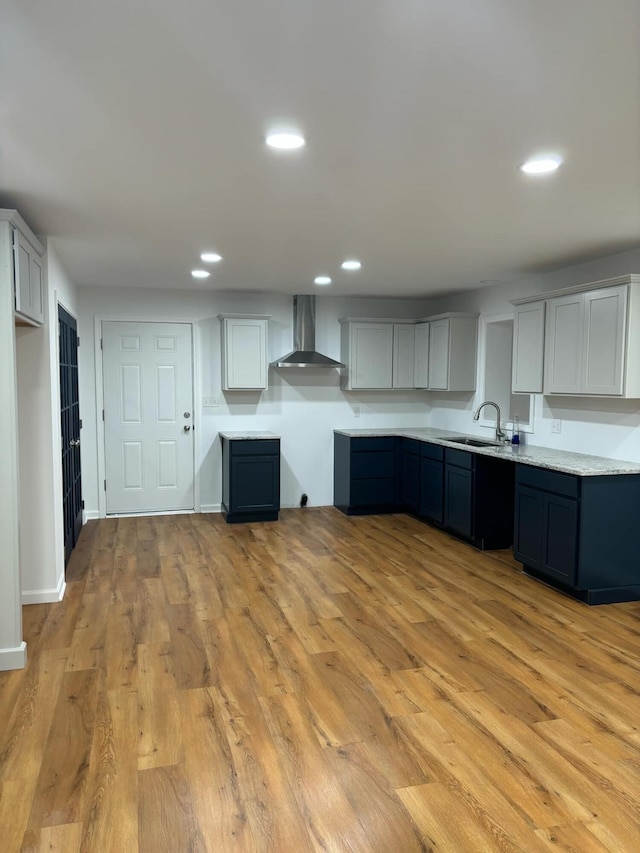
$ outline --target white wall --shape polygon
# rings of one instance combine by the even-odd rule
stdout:
[[[98,517],[99,453],[96,423],[95,353],[83,345],[94,338],[94,318],[111,319],[188,320],[196,321],[196,391],[195,422],[197,443],[196,466],[199,473],[201,510],[219,510],[221,498],[221,448],[217,432],[227,430],[269,430],[282,435],[281,506],[298,506],[302,492],[308,494],[310,506],[333,504],[333,429],[343,427],[426,426],[427,396],[421,391],[346,392],[341,390],[338,369],[322,370],[312,368],[269,370],[269,389],[264,392],[221,392],[219,313],[243,312],[273,315],[269,323],[269,360],[274,360],[293,349],[292,297],[254,294],[226,294],[138,289],[79,288],[80,332],[83,344],[80,350],[80,402],[83,421],[82,446],[83,495],[89,516]],[[415,318],[425,315],[425,301],[412,300],[347,299],[317,296],[316,349],[338,360],[340,353],[340,318],[345,316]],[[216,397],[218,407],[202,409],[202,396]],[[360,407],[361,417],[355,418],[353,406]]]
[[[64,552],[62,498],[60,403],[59,389],[57,300],[73,314],[75,307],[75,287],[60,264],[54,248],[49,245],[45,267],[45,318],[43,327],[16,327],[16,349],[20,490],[20,555],[22,599],[24,604],[57,601],[64,592]]]
[[[561,397],[534,395],[534,433],[524,435],[524,441],[531,444],[640,462],[640,401]],[[430,302],[429,313],[444,311],[478,311],[482,316],[499,315],[512,312],[510,300],[544,293],[552,290],[631,273],[640,273],[640,248],[542,275],[533,275],[485,289],[476,290]],[[451,429],[471,434],[487,434],[487,428],[482,429],[472,419],[475,408],[482,401],[480,394],[450,395],[429,392],[429,426]],[[562,420],[561,434],[551,434],[551,420]],[[479,381],[478,389],[484,384]]]

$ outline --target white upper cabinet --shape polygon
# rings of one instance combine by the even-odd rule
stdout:
[[[31,321],[32,324],[42,324],[44,320],[44,288],[42,252],[32,245],[18,229],[13,228],[13,255],[14,277],[15,309],[18,319]]]
[[[513,392],[540,393],[539,374],[544,362],[543,393],[547,395],[571,395],[640,398],[640,275],[628,275],[554,292],[543,299],[519,300],[515,303],[513,369]],[[544,354],[542,358],[542,335],[540,325],[544,315]]]
[[[516,306],[514,313],[514,328],[512,374],[512,392],[517,393],[542,393],[543,387],[544,343],[545,321],[545,301],[537,301]]]
[[[222,390],[262,390],[267,388],[268,367],[267,362],[267,323],[270,315],[241,315],[223,314],[219,316],[221,323],[222,359]]]
[[[415,324],[394,324],[393,331],[393,388],[414,389],[415,350]]]
[[[551,299],[547,301],[547,347],[545,359],[545,394],[578,394],[592,396],[625,396],[624,378],[626,354],[626,324],[629,287],[624,285],[603,288]]]
[[[341,359],[347,365],[342,374],[342,387],[346,390],[359,390],[414,389],[415,321],[383,320],[346,318],[341,320]]]
[[[430,322],[418,322],[415,327],[415,348],[414,371],[414,387],[420,389],[427,389],[429,377],[428,371],[429,363],[429,354]]]
[[[476,386],[477,335],[478,314],[452,314],[440,315],[429,319],[428,364],[428,389],[464,392],[474,391]]]

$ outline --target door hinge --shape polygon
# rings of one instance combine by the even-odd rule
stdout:
[[[79,429],[82,429],[83,427],[83,422],[81,418],[79,421]]]
[[[102,413],[102,419],[104,422],[105,418],[105,411],[103,408]]]
[[[103,340],[101,337],[100,342],[100,349],[103,350]]]
[[[86,501],[82,500],[81,505],[81,509],[84,510],[85,508],[85,502]]]
[[[80,339],[78,336],[76,339],[76,346],[79,347],[80,345]]]
[[[104,490],[106,491],[107,486],[106,481],[106,479],[104,479]]]

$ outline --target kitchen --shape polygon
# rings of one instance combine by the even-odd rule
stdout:
[[[89,682],[100,665],[102,602],[109,601],[109,638],[127,637],[126,605],[77,568],[99,529],[92,565],[124,553],[136,536],[152,551],[155,531],[168,524],[164,548],[172,622],[160,621],[157,636],[185,638],[201,577],[182,587],[180,535],[203,564],[217,565],[213,536],[244,570],[252,548],[271,579],[269,591],[280,590],[275,555],[284,562],[307,535],[336,589],[322,589],[316,574],[303,591],[286,589],[288,615],[314,654],[327,655],[327,672],[359,621],[360,612],[348,595],[368,592],[356,546],[373,561],[376,541],[393,568],[394,529],[402,540],[403,567],[389,579],[381,562],[366,607],[399,607],[410,623],[404,652],[378,651],[409,674],[413,643],[424,666],[436,638],[431,620],[451,620],[464,643],[464,588],[483,597],[490,616],[471,608],[483,631],[517,635],[529,590],[578,641],[618,612],[631,650],[633,604],[589,608],[522,576],[506,548],[492,556],[404,514],[350,520],[333,508],[335,430],[430,430],[429,435],[493,437],[496,422],[486,408],[477,422],[473,415],[502,382],[503,427],[510,433],[513,413],[520,415],[522,447],[601,456],[639,466],[640,397],[529,393],[514,399],[505,383],[515,302],[639,272],[637,2],[525,4],[517,12],[499,0],[447,8],[446,4],[265,4],[252,0],[243,14],[227,3],[188,8],[79,4],[4,4],[2,33],[10,133],[2,133],[2,210],[18,210],[42,271],[40,320],[30,327],[14,301],[9,223],[22,222],[9,212],[0,221],[0,288],[2,487],[0,594],[0,667],[11,697],[43,640],[53,644],[35,661],[44,678]],[[104,372],[103,333],[119,323],[188,325],[192,341],[190,406],[180,407],[180,431],[193,446],[189,504],[169,520],[131,520],[110,508],[112,482],[104,439],[114,372]],[[406,323],[453,313],[478,317],[473,383],[463,390],[347,389],[342,369],[267,367],[293,348],[293,298],[296,294],[316,296],[316,349],[342,362],[345,318]],[[280,520],[262,528],[223,524],[223,463],[220,433],[274,433],[280,439]],[[82,472],[82,535],[66,572],[57,323],[60,308],[77,321],[80,425],[73,447]],[[224,318],[260,316],[266,331],[263,388],[229,389],[224,377]],[[166,766],[182,767],[180,748],[154,759],[152,736],[176,712],[172,698],[164,720],[146,717],[140,784]],[[42,838],[73,838],[84,818],[67,805],[46,813]],[[385,694],[393,713],[406,713],[411,695],[437,715],[418,674],[398,675],[404,694]],[[4,829],[23,778],[15,752],[0,791],[0,827]],[[217,644],[206,638],[184,672],[207,677],[195,689],[182,674],[181,694],[212,688],[216,665],[196,666]],[[609,712],[628,672],[618,660],[608,671],[601,648],[593,651],[602,669],[586,672],[595,685],[616,681]],[[306,147],[273,152],[265,141],[273,125],[304,131]],[[396,781],[408,811],[429,775],[419,768]],[[133,637],[140,654],[117,687],[122,697],[145,671],[144,632]],[[556,172],[533,177],[520,169],[529,156],[556,155]],[[100,714],[121,721],[136,718],[130,695],[112,715],[102,691]],[[208,588],[193,624],[216,612],[221,592]],[[411,578],[411,547],[420,555],[420,582],[434,590],[432,602]],[[553,816],[565,825],[588,818],[563,802]],[[230,598],[241,603],[261,582],[253,574]],[[634,754],[628,741],[617,743],[616,767]],[[233,606],[219,637],[245,619]],[[342,709],[339,745],[355,735]],[[190,721],[206,719],[205,705],[181,710]],[[283,630],[268,604],[261,611],[271,630]],[[632,728],[626,692],[618,729]],[[325,539],[340,551],[335,566],[322,550]],[[531,725],[556,723],[537,707]],[[469,674],[463,684],[472,694],[480,684]],[[305,549],[299,565],[313,565],[314,554]],[[252,673],[249,652],[235,663]],[[323,613],[304,611],[315,595]],[[447,580],[424,567],[433,558]],[[18,824],[26,831],[30,815],[19,812]],[[258,641],[245,624],[248,650]],[[281,682],[292,688],[295,665]],[[44,79],[56,97],[43,98]],[[129,575],[122,593],[138,587]],[[117,646],[123,668],[127,649]]]

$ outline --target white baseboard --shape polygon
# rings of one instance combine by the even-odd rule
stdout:
[[[23,641],[19,647],[11,648],[6,648],[0,649],[0,671],[4,671],[20,669],[25,667],[27,660],[27,649],[26,642]]]
[[[97,520],[100,518],[98,510],[83,510],[83,524],[90,520]]]
[[[200,509],[201,513],[221,513],[221,504],[217,504],[201,504]]]
[[[55,589],[23,590],[21,596],[22,605],[26,605],[48,603],[56,603],[63,599],[66,588],[66,582],[63,574]]]

